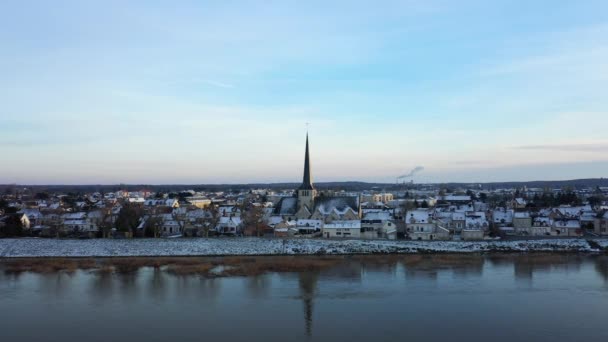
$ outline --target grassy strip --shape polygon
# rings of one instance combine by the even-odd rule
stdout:
[[[540,253],[530,254],[423,254],[400,255],[396,254],[375,255],[331,256],[242,256],[220,257],[144,257],[94,258],[25,258],[0,260],[0,269],[9,274],[18,274],[26,272],[41,273],[50,273],[63,272],[72,273],[78,270],[87,270],[97,272],[124,274],[134,273],[143,268],[156,268],[177,276],[198,275],[208,277],[253,276],[271,272],[294,272],[321,271],[355,262],[363,267],[392,266],[400,264],[410,269],[473,267],[482,266],[484,262],[520,261],[532,264],[561,264],[582,256],[570,254]]]

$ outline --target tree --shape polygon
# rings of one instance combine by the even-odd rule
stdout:
[[[255,233],[258,237],[262,236],[264,230],[267,226],[265,219],[265,214],[263,208],[260,206],[254,206],[252,205],[244,212],[242,217],[243,221],[244,229],[249,232]]]
[[[479,197],[482,202],[486,203],[488,198],[487,194],[483,192],[481,192]]]
[[[199,234],[202,233],[204,237],[209,237],[209,230],[216,228],[219,223],[221,215],[217,207],[213,204],[209,205],[204,213],[204,216],[200,220],[200,229]]]
[[[142,216],[142,212],[141,207],[126,202],[121,209],[116,220],[116,228],[122,232],[126,232],[134,234],[136,230]]]
[[[99,222],[97,222],[98,227],[100,232],[101,232],[103,238],[109,238],[112,227],[113,219],[113,212],[111,207],[106,207],[101,210],[101,216]]]
[[[600,205],[603,203],[604,199],[603,195],[592,195],[594,196],[590,196],[588,199],[589,204],[593,207]]]
[[[22,215],[18,214],[12,214],[5,218],[3,226],[0,226],[0,236],[4,237],[8,237],[23,236],[23,223],[21,220]]]
[[[35,199],[40,200],[48,200],[50,197],[48,193],[44,192],[40,192],[35,194]]]
[[[156,238],[160,236],[160,232],[164,221],[161,215],[150,215],[146,220],[144,227],[144,235],[147,237],[152,237]]]
[[[421,208],[429,208],[429,204],[428,203],[425,199],[421,204]]]

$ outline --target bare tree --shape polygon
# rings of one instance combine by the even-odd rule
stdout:
[[[103,239],[104,238],[109,238],[112,227],[113,221],[113,213],[112,208],[113,207],[109,206],[101,209],[101,215],[98,222],[97,223],[99,230],[102,234]]]
[[[200,218],[197,223],[199,224],[199,234],[201,234],[205,237],[209,237],[209,232],[211,229],[215,229],[220,222],[220,216],[221,218],[220,212],[215,205],[212,204],[207,207],[207,211],[203,212],[203,217]]]
[[[254,233],[259,237],[263,235],[264,230],[267,226],[265,215],[265,213],[262,206],[250,206],[248,210],[243,213],[243,221],[244,229],[249,232]]]
[[[148,216],[144,225],[144,232],[147,237],[151,237],[158,238],[160,235],[161,229],[163,225],[164,221],[163,217],[159,215],[155,214]]]

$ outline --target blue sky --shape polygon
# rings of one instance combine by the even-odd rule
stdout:
[[[353,180],[394,182],[395,177],[419,165],[426,167],[415,180],[422,182],[564,179],[608,176],[608,1],[331,1],[5,1],[0,2],[0,126],[0,183],[211,183],[300,181],[302,170],[306,122],[310,122],[312,161],[315,181]]]

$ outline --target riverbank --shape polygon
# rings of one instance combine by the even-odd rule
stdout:
[[[334,255],[455,253],[517,252],[600,253],[608,251],[608,239],[597,239],[589,241],[582,239],[558,239],[499,241],[402,241],[368,240],[280,239],[246,238],[176,239],[134,239],[120,240],[108,239],[74,240],[24,238],[22,239],[0,239],[0,258],[39,257],[85,257],[186,256],[243,256],[266,255]]]
[[[321,272],[335,270],[342,272],[349,269],[354,264],[366,269],[391,269],[400,264],[410,270],[478,268],[487,258],[496,264],[513,262],[530,264],[539,267],[567,263],[577,259],[581,260],[591,256],[586,254],[546,253],[524,254],[507,253],[479,254],[461,254],[395,254],[373,255],[311,256],[240,256],[218,257],[126,257],[104,258],[20,258],[0,259],[0,271],[8,275],[18,275],[26,272],[43,274],[64,273],[72,274],[78,271],[92,272],[100,274],[113,274],[122,275],[133,274],[144,268],[152,269],[175,276],[200,276],[208,278],[235,277],[248,277],[271,273]],[[606,264],[608,255],[595,255],[602,263]]]

